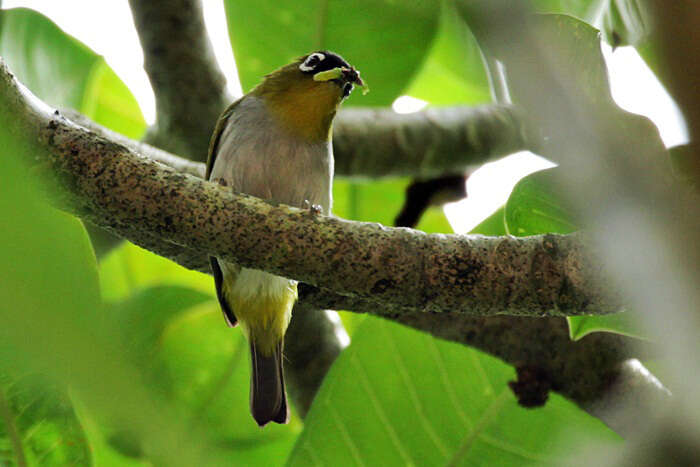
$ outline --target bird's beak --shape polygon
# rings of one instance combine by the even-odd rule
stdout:
[[[363,88],[363,94],[368,93],[368,88],[364,82],[360,77],[360,72],[352,67],[348,68],[344,67],[335,67],[337,68],[316,73],[312,78],[316,81],[323,81],[338,80],[347,83],[353,84]]]

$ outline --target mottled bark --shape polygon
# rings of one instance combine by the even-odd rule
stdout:
[[[224,77],[217,65],[203,19],[202,6],[200,0],[130,0],[131,9],[144,53],[144,65],[156,97],[157,120],[146,136],[146,142],[196,161],[205,161],[210,138],[219,115],[232,99],[226,95]]]
[[[598,261],[585,252],[585,242],[578,236],[545,235],[522,238],[429,234],[405,228],[389,228],[378,224],[354,222],[263,201],[252,196],[233,194],[230,190],[177,171],[139,155],[125,147],[101,137],[44,108],[29,111],[6,68],[2,74],[10,109],[15,110],[15,124],[29,129],[45,147],[42,163],[48,166],[66,188],[55,199],[58,205],[92,222],[194,269],[207,270],[205,256],[213,255],[286,276],[344,295],[359,297],[382,305],[383,310],[454,311],[476,315],[506,314],[540,316],[557,316],[610,313],[619,310],[620,304],[602,277]]]

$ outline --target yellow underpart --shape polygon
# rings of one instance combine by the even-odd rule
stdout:
[[[290,286],[283,289],[278,293],[242,294],[231,293],[227,287],[223,287],[227,300],[232,305],[232,309],[237,318],[246,337],[255,343],[257,351],[266,356],[272,355],[278,343],[283,339],[290,321],[293,306],[297,298],[297,283],[290,283]]]

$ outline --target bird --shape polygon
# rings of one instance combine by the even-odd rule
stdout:
[[[240,192],[271,201],[301,208],[309,207],[315,212],[329,215],[331,211],[333,174],[332,123],[341,102],[348,97],[355,85],[367,89],[357,70],[336,53],[320,50],[300,57],[265,76],[260,84],[228,107],[219,118],[210,142],[206,170],[206,179]],[[250,394],[250,411],[260,428],[271,422],[288,423],[289,415],[283,373],[283,353],[284,337],[297,296],[297,281],[212,257],[210,261],[218,300],[227,324],[232,327],[238,323],[249,342],[252,366]]]

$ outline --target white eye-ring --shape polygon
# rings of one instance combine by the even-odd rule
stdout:
[[[320,53],[313,53],[308,56],[306,60],[298,67],[302,72],[306,72],[311,71],[322,61],[326,58],[324,54]]]

